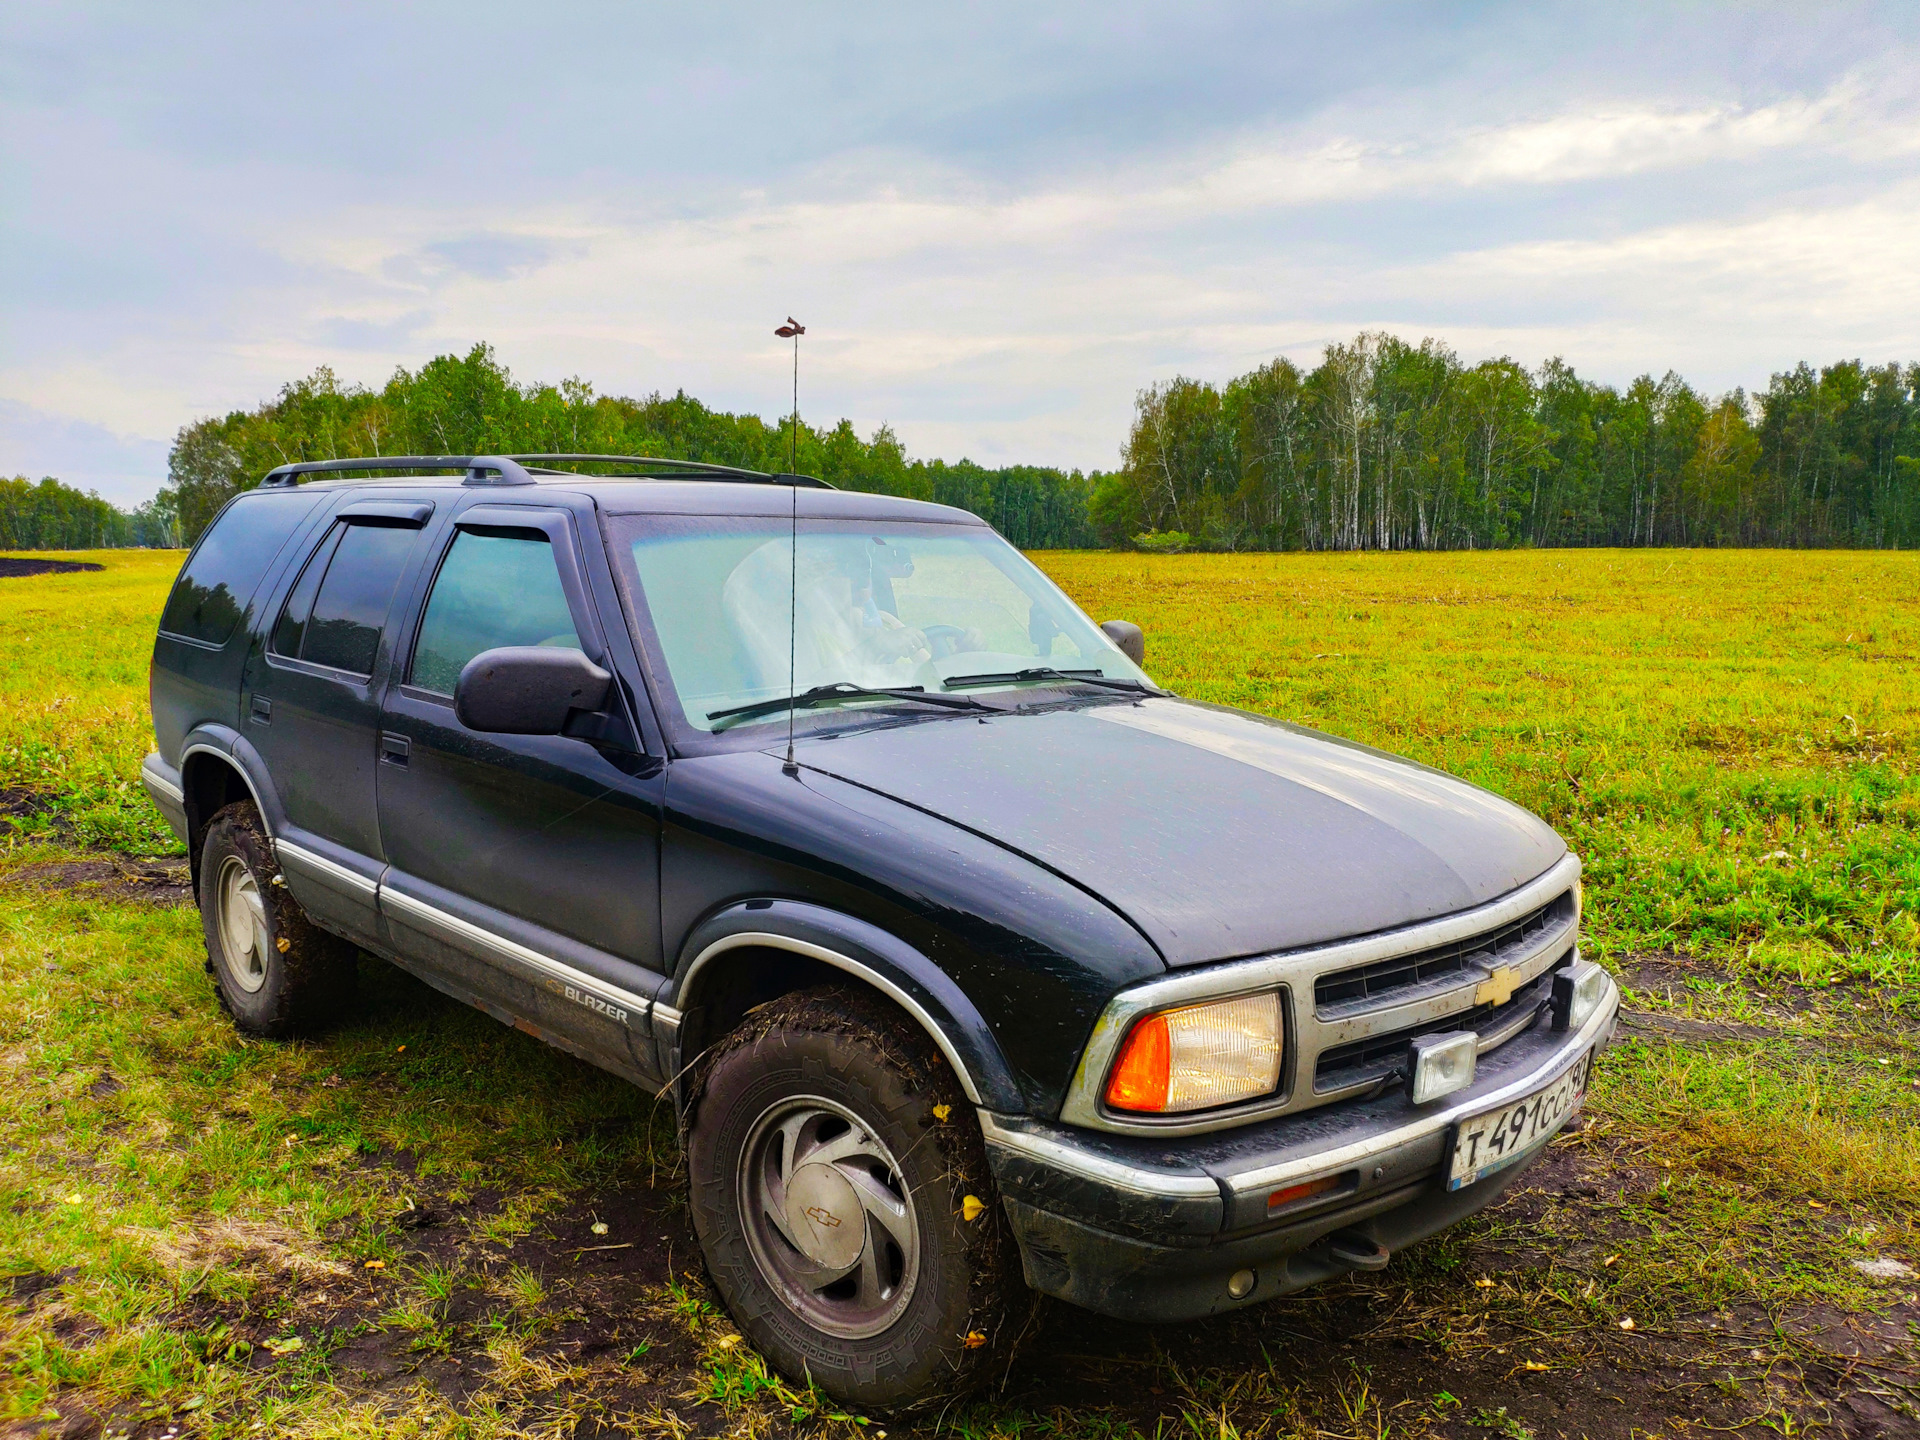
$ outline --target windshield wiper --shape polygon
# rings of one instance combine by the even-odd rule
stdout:
[[[1156,687],[1131,679],[1105,677],[1101,670],[1064,670],[1051,667],[1035,667],[1014,672],[983,673],[950,677],[943,682],[946,690],[977,685],[1037,681],[1068,681],[1135,693],[1158,696],[1170,693]]]
[[[707,712],[708,721],[738,720],[795,709],[807,709],[838,701],[877,697],[911,701],[951,710],[990,710],[994,708],[969,698],[929,694],[920,686],[889,688],[864,687],[843,681],[812,687],[799,695],[773,699]]]

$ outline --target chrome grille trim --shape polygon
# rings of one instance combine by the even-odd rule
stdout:
[[[1063,1123],[1112,1132],[1166,1136],[1201,1133],[1333,1102],[1373,1087],[1373,1080],[1319,1092],[1312,1083],[1321,1051],[1372,1036],[1411,1028],[1475,1009],[1477,992],[1497,964],[1512,971],[1516,988],[1550,969],[1576,947],[1578,920],[1577,899],[1566,905],[1565,923],[1505,949],[1489,965],[1478,960],[1443,983],[1388,997],[1391,1002],[1323,1021],[1314,1006],[1315,981],[1321,976],[1415,954],[1496,932],[1576,892],[1582,864],[1571,852],[1541,876],[1484,905],[1413,926],[1308,949],[1196,968],[1152,980],[1114,996],[1095,1025],[1059,1116]],[[1150,1010],[1272,990],[1282,992],[1289,1018],[1282,1093],[1221,1110],[1168,1118],[1122,1117],[1105,1110],[1100,1097],[1113,1056],[1135,1019]]]
[[[1533,1023],[1552,996],[1544,974],[1523,985],[1505,1005],[1476,1006],[1466,1012],[1402,1031],[1390,1031],[1342,1046],[1326,1046],[1315,1059],[1314,1090],[1323,1096],[1374,1084],[1397,1069],[1408,1044],[1419,1035],[1471,1029],[1479,1034],[1476,1053],[1483,1054],[1516,1037]],[[1357,1061],[1349,1057],[1370,1045],[1384,1046],[1391,1042],[1395,1048],[1393,1058]],[[1326,1082],[1329,1075],[1336,1076],[1335,1084]]]
[[[1512,972],[1515,989],[1552,968],[1573,946],[1577,926],[1570,912],[1564,922],[1497,951],[1481,951],[1469,957],[1470,963],[1443,982],[1420,987],[1357,1010],[1343,1006],[1337,1015],[1320,1014],[1313,1025],[1324,1049],[1380,1033],[1415,1027],[1474,1007],[1482,1002],[1462,1003],[1461,994],[1471,994],[1499,968]]]
[[[1521,963],[1554,944],[1573,924],[1573,891],[1569,890],[1544,906],[1489,934],[1350,969],[1326,972],[1316,977],[1313,988],[1315,1011],[1322,1022],[1362,1014],[1445,991],[1460,983],[1460,976],[1477,963],[1484,967]],[[1330,1001],[1325,996],[1359,987],[1360,994]]]

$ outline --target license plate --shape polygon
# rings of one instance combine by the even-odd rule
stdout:
[[[1456,1190],[1524,1159],[1548,1140],[1580,1109],[1591,1053],[1582,1055],[1566,1072],[1540,1090],[1506,1106],[1461,1121],[1457,1129],[1447,1189]]]

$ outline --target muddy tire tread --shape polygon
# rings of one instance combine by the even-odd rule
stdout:
[[[980,1128],[950,1066],[909,1018],[878,998],[837,986],[792,993],[756,1008],[740,1026],[709,1049],[689,1071],[682,1114],[682,1153],[691,1159],[709,1081],[732,1057],[753,1049],[778,1056],[788,1036],[823,1036],[850,1050],[861,1050],[891,1073],[904,1097],[922,1113],[923,1141],[938,1149],[942,1195],[928,1197],[932,1205],[948,1204],[957,1216],[967,1195],[986,1204],[976,1220],[959,1225],[969,1275],[966,1324],[944,1340],[936,1378],[908,1400],[868,1407],[874,1413],[900,1418],[924,1414],[970,1396],[1005,1371],[1038,1299],[1024,1284],[1017,1247],[995,1192]],[[690,1176],[696,1212],[729,1186],[729,1177]],[[935,1118],[938,1106],[945,1106],[945,1121]]]

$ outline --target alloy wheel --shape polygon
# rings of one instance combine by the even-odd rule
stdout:
[[[223,864],[217,887],[222,962],[231,981],[247,993],[256,993],[265,985],[270,941],[267,914],[261,890],[250,868],[240,858],[230,856]]]
[[[821,1331],[851,1340],[876,1335],[897,1319],[911,1297],[918,1276],[921,1248],[913,1198],[890,1151],[852,1111],[822,1097],[802,1096],[777,1101],[756,1120],[743,1149],[738,1192],[748,1244],[764,1276],[797,1314]]]

